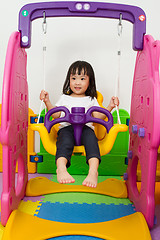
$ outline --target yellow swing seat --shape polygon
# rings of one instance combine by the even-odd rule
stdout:
[[[109,133],[107,133],[105,128],[102,126],[98,124],[95,124],[95,130],[97,137],[99,141],[98,142],[101,156],[106,154],[110,152],[113,146],[118,133],[121,132],[125,132],[128,130],[128,126],[124,124],[114,124],[112,128],[110,129]],[[42,142],[43,145],[46,151],[51,154],[54,155],[56,154],[56,149],[57,129],[57,125],[53,126],[49,134],[43,123],[38,123],[40,124],[32,124],[30,125],[30,129],[34,131],[38,131],[40,135]],[[85,155],[85,151],[83,146],[75,146],[73,151],[74,153],[79,152],[84,154],[82,155]],[[97,92],[97,100],[100,106],[103,107],[102,103],[103,101],[103,97],[101,93]]]
[[[40,135],[43,145],[46,151],[51,154],[54,155],[56,154],[56,137],[57,135],[56,130],[53,126],[52,128],[50,133],[49,134],[43,123],[39,123],[41,124],[33,124],[30,126],[33,131],[38,131]],[[128,130],[128,126],[124,124],[115,124],[110,130],[108,134],[106,133],[104,138],[102,140],[98,141],[99,145],[100,153],[102,155],[104,155],[110,152],[113,146],[118,133],[120,132],[124,132]],[[73,152],[80,152],[85,153],[84,147],[82,146],[75,146]]]

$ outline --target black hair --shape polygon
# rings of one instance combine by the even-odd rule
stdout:
[[[77,71],[79,76],[83,70],[84,72],[82,73],[86,74],[89,78],[89,85],[85,93],[86,96],[89,96],[93,99],[95,96],[97,99],[97,94],[95,80],[95,76],[94,71],[92,67],[88,62],[84,61],[76,61],[70,66],[64,83],[63,90],[63,94],[68,95],[72,94],[72,90],[70,88],[70,77],[71,73],[73,75],[77,73]]]

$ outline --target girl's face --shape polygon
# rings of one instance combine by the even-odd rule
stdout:
[[[76,74],[72,75],[71,73],[70,78],[70,89],[71,89],[73,93],[72,92],[71,96],[81,97],[85,96],[85,93],[88,88],[89,84],[89,76],[85,75],[83,70],[80,75],[78,75],[78,71],[77,70]]]

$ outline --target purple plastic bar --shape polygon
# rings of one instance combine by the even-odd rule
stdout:
[[[33,3],[25,5],[22,7],[19,13],[19,30],[21,33],[21,47],[25,48],[29,48],[31,45],[31,21],[32,21],[38,18],[42,18],[45,10],[45,17],[87,17],[108,18],[119,19],[122,13],[122,19],[131,22],[133,25],[133,49],[137,51],[143,49],[143,38],[146,31],[146,16],[143,10],[139,7],[121,4],[106,3],[98,2],[69,2],[49,2]]]
[[[70,112],[66,107],[62,106],[63,107],[57,107],[50,110],[46,113],[44,124],[47,129],[48,132],[50,132],[52,126],[58,123],[63,122],[67,122],[71,124],[72,124],[74,130],[75,144],[78,146],[82,145],[81,144],[81,136],[83,127],[86,123],[90,122],[94,122],[103,125],[106,129],[108,133],[110,129],[113,125],[113,118],[111,113],[107,110],[103,108],[99,107],[91,107],[85,114],[85,108],[81,107],[73,107],[71,110],[71,114]],[[107,116],[108,120],[107,122],[101,119],[95,118],[91,116],[91,115],[93,111],[95,111],[103,113]],[[59,111],[63,111],[65,114],[65,116],[51,121],[49,120],[52,114]]]

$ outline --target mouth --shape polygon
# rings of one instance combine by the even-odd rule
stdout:
[[[80,89],[81,91],[81,87],[75,87],[75,90],[79,91]]]

